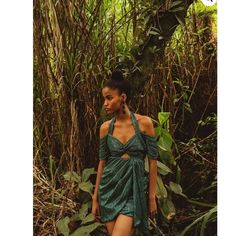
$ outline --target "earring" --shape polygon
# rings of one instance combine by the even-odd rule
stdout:
[[[125,111],[125,102],[123,100],[123,114],[127,113]]]

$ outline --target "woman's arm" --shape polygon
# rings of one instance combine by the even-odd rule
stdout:
[[[97,173],[96,182],[93,196],[93,200],[96,201],[97,201],[98,195],[98,187],[100,183],[101,179],[101,178],[103,171],[106,161],[107,160],[102,160],[100,159],[99,161]],[[108,121],[107,121],[103,123],[100,128],[100,132],[99,137],[100,135],[100,140],[107,134],[109,125]]]
[[[96,182],[94,193],[92,197],[92,213],[93,215],[97,221],[100,221],[101,217],[100,209],[98,201],[98,188],[100,183],[103,170],[105,164],[105,160],[100,160],[98,166]]]
[[[157,185],[157,161],[155,160],[149,159],[149,198],[150,200],[154,200],[156,195]]]
[[[95,187],[93,197],[93,201],[97,201],[98,195],[98,187],[100,183],[101,179],[101,178],[105,164],[106,161],[104,160],[100,160],[98,166],[97,175]]]
[[[152,219],[154,217],[157,212],[156,198],[157,184],[157,150],[155,146],[155,139],[150,138],[152,142],[149,141],[147,145],[149,145],[148,150],[149,150],[148,153],[149,159],[148,157],[149,165],[149,189],[148,193],[149,193],[148,197],[149,207],[149,215]],[[151,118],[150,118],[146,116],[142,123],[143,123],[144,130],[146,134],[154,138],[156,136],[153,124]]]
[[[157,213],[157,208],[156,195],[157,177],[157,161],[155,160],[149,159],[149,191],[148,202],[149,216],[150,218],[154,218]]]
[[[92,202],[92,213],[95,218],[95,219],[99,221],[101,219],[101,215],[100,210],[98,198],[98,191],[101,180],[102,175],[105,164],[107,159],[109,155],[109,148],[108,150],[106,139],[104,138],[107,133],[108,128],[107,123],[108,122],[106,122],[102,124],[100,128],[100,135],[99,154],[99,162],[97,171],[97,175],[95,187],[93,196],[92,197],[93,201]]]

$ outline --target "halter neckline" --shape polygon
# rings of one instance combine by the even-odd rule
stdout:
[[[116,115],[113,117],[110,125],[108,134],[111,135],[109,136],[116,140],[122,145],[128,145],[126,144],[130,143],[130,141],[134,139],[139,131],[139,130],[136,118],[135,117],[135,116],[131,110],[130,112],[130,116],[133,126],[134,126],[135,134],[128,139],[125,143],[122,142],[117,138],[112,135],[114,127],[114,124],[116,120],[117,115]]]

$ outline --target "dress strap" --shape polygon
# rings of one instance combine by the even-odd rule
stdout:
[[[131,120],[133,124],[135,131],[135,133],[141,132],[140,131],[138,124],[138,123],[133,112],[131,110],[130,114]],[[110,123],[108,133],[111,134],[112,134],[114,126],[114,124],[116,120],[116,114],[112,119]]]
[[[135,130],[136,133],[139,133],[140,131],[138,123],[136,118],[133,112],[131,112],[131,117]]]
[[[116,116],[114,116],[111,121],[109,127],[108,133],[111,134],[112,134],[113,129]]]

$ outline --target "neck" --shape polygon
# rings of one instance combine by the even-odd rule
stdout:
[[[123,108],[118,110],[115,115],[116,115],[116,119],[119,120],[125,120],[130,118],[131,116],[131,112],[128,107],[129,106],[125,105],[125,114],[123,114]]]

